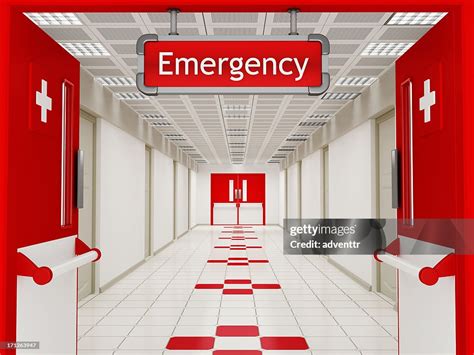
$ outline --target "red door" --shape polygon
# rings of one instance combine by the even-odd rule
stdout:
[[[441,236],[434,229],[427,231],[425,218],[431,223],[436,219],[460,218],[462,200],[461,139],[462,135],[459,94],[459,85],[457,73],[459,63],[456,53],[455,22],[450,14],[432,29],[404,55],[396,62],[397,108],[397,148],[400,153],[401,175],[401,187],[398,231],[402,257],[412,262],[427,266],[435,264],[446,255],[454,251],[454,234]],[[428,287],[409,275],[399,271],[399,341],[400,353],[455,353],[464,353],[456,342],[456,332],[459,337],[463,330],[459,321],[464,315],[463,305],[456,301],[456,289],[466,281],[458,277],[441,279],[436,286]]]
[[[265,174],[255,173],[239,174],[215,173],[211,175],[211,225],[218,224],[265,224]],[[252,223],[248,223],[241,219],[241,213],[247,213],[247,207],[257,207],[258,204],[258,217],[248,220]],[[249,213],[255,214],[255,210]]]
[[[248,206],[256,204],[261,204],[261,206],[252,206],[255,208],[261,208],[262,214],[262,220],[261,224],[265,224],[265,174],[255,173],[249,174],[239,174],[239,190],[241,190],[240,198],[239,219],[239,223],[246,224],[254,224],[249,222],[244,219],[244,213],[243,209]],[[241,217],[240,212],[243,212]]]
[[[76,154],[79,144],[79,62],[22,14],[18,12],[12,19],[12,39],[10,56],[12,81],[9,90],[14,94],[10,96],[9,159],[8,234],[12,241],[10,246],[12,255],[20,248],[42,245],[66,237],[77,235],[78,225],[78,212],[75,199],[75,166]],[[7,299],[9,312],[2,321],[6,322],[10,340],[16,339],[17,331],[21,334],[28,327],[27,333],[43,332],[37,324],[37,329],[31,329],[37,314],[30,314],[32,319],[20,319],[19,312],[24,312],[32,303],[47,313],[55,305],[50,305],[41,298],[47,291],[47,286],[37,286],[29,296],[19,289],[17,295],[17,274],[10,273]],[[54,337],[56,326],[65,331],[58,333],[68,340],[75,339],[75,324],[65,326],[55,322],[61,317],[52,312],[45,321],[49,319],[51,323],[46,326]],[[38,336],[42,341],[41,348],[43,352],[54,351],[49,342]],[[22,277],[18,282],[18,288],[22,282],[26,288],[35,286],[26,277]],[[20,340],[41,340],[34,337]],[[75,307],[68,311],[74,316]],[[38,257],[45,257],[44,253],[38,252]],[[74,248],[70,252],[74,256]]]

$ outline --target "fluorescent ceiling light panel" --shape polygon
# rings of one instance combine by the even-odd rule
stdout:
[[[143,119],[148,120],[161,119],[165,119],[165,116],[161,114],[142,114],[139,116]]]
[[[406,52],[414,43],[402,42],[370,42],[363,51],[361,55],[364,56],[399,56]]]
[[[74,56],[79,57],[91,57],[110,56],[110,54],[101,43],[97,42],[60,42],[59,44]]]
[[[323,95],[322,99],[325,100],[352,100],[356,98],[359,94],[360,93],[346,92],[335,93],[331,92],[327,92]]]
[[[120,93],[115,93],[115,97],[121,100],[147,100],[150,98],[149,97],[141,93],[137,92],[118,92]]]
[[[73,13],[25,13],[25,17],[26,16],[37,25],[42,26],[58,25],[59,26],[78,25],[82,25],[82,23],[77,16]]]
[[[171,126],[171,123],[167,122],[151,122],[150,125],[153,126]]]
[[[129,77],[98,77],[97,76],[96,81],[105,86],[135,86],[135,81],[133,78]]]
[[[444,12],[397,12],[392,15],[386,23],[386,25],[399,25],[403,26],[420,25],[431,26],[436,24],[448,13]]]
[[[336,85],[337,86],[369,86],[373,84],[377,79],[376,77],[342,77],[337,80]]]
[[[314,113],[310,115],[309,114],[308,119],[321,120],[325,120],[329,119],[333,116],[332,114],[324,113]]]

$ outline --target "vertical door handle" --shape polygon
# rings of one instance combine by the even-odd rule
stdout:
[[[399,173],[400,173],[399,168],[399,153],[397,149],[393,149],[391,152],[391,174],[392,196],[392,208],[400,208],[400,185],[399,187],[400,182]]]
[[[84,151],[80,149],[77,152],[77,167],[76,189],[77,187],[76,196],[76,207],[79,208],[83,208],[84,206]]]

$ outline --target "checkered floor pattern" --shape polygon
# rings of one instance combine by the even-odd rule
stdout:
[[[79,354],[164,354],[249,355],[334,354],[393,355],[397,353],[397,317],[392,304],[378,294],[365,290],[328,262],[326,258],[318,256],[288,256],[282,254],[282,230],[278,227],[221,226],[217,227],[199,226],[165,249],[103,293],[88,297],[79,304]]]

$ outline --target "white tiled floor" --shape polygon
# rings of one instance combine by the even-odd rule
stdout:
[[[282,230],[278,227],[254,227],[249,235],[259,239],[233,240],[218,238],[232,236],[222,227],[198,227],[155,256],[105,292],[80,302],[79,317],[79,354],[208,354],[212,354],[213,350],[195,351],[166,350],[170,337],[195,336],[215,338],[214,350],[262,350],[259,337],[216,337],[216,326],[221,325],[257,325],[260,337],[305,337],[310,350],[263,350],[263,354],[311,354],[315,355],[330,354],[336,355],[353,354],[397,354],[397,317],[392,305],[377,294],[365,290],[320,256],[288,256],[282,254]],[[195,289],[196,284],[224,284],[224,280],[249,279],[252,284],[281,284],[281,289],[253,289],[253,294],[223,294],[223,289]],[[225,260],[229,258],[247,258],[251,260],[269,260],[269,263],[251,263],[247,266],[232,266],[221,262],[208,264],[208,260]],[[213,247],[232,244],[263,247],[243,250],[233,250]],[[224,289],[251,289],[253,285],[239,284],[225,285]]]

